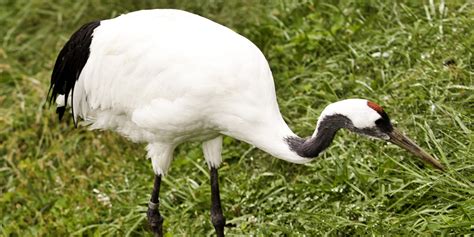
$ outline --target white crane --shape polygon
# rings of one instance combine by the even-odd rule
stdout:
[[[145,142],[155,175],[154,186],[147,214],[149,223],[155,236],[162,236],[162,226],[163,218],[158,211],[160,182],[171,164],[174,148],[187,141],[201,141],[205,159],[210,169],[212,199],[211,220],[218,236],[223,236],[225,223],[220,204],[217,169],[221,163],[222,136],[226,135],[251,144],[276,157],[292,163],[302,164],[309,162],[329,146],[336,132],[342,128],[361,134],[391,142],[404,148],[438,168],[444,169],[440,163],[399,132],[394,129],[387,115],[379,105],[363,99],[349,99],[330,104],[325,108],[319,118],[314,132],[311,137],[301,138],[294,134],[284,121],[278,107],[272,75],[267,61],[262,53],[251,41],[229,29],[212,21],[186,11],[161,9],[136,11],[111,19],[88,23],[75,32],[59,53],[52,75],[49,100],[57,103],[57,112],[61,120],[67,106],[71,107],[73,119],[76,126],[79,118],[92,129],[109,129],[117,132],[135,142]]]

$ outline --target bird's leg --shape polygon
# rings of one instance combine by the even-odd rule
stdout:
[[[225,219],[223,215],[221,206],[219,190],[218,179],[218,173],[216,168],[215,167],[211,167],[210,171],[211,183],[211,198],[212,202],[211,207],[211,221],[215,228],[217,236],[219,237],[223,237],[224,233]]]
[[[148,206],[147,215],[149,224],[152,231],[155,237],[161,237],[163,236],[162,225],[164,220],[159,211],[159,195],[161,179],[161,175],[155,175],[154,181],[154,185],[150,200]]]

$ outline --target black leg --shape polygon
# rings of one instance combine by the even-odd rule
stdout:
[[[224,233],[225,219],[223,215],[221,206],[219,190],[218,179],[218,173],[216,168],[212,167],[210,171],[211,181],[211,198],[212,202],[211,211],[211,219],[212,223],[214,226],[218,237],[223,237]]]
[[[159,211],[159,193],[160,189],[161,177],[160,175],[155,175],[153,191],[151,195],[151,198],[149,202],[148,207],[147,215],[149,224],[153,233],[155,237],[162,237],[163,235],[162,227],[163,221],[164,220]]]

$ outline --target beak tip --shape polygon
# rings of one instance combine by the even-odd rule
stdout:
[[[444,172],[446,172],[446,168],[441,164],[439,163],[435,165],[435,169],[436,168],[441,171]]]
[[[430,164],[435,168],[443,172],[447,172],[444,166],[436,159],[427,153],[415,143],[412,141],[407,137],[397,130],[393,130],[389,135],[390,137],[389,142],[394,143],[394,144],[407,150],[421,159]]]

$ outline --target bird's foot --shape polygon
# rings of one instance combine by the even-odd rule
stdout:
[[[164,219],[160,214],[160,213],[158,209],[159,205],[159,201],[158,203],[149,202],[148,207],[147,214],[148,222],[153,233],[155,237],[162,237],[163,235],[162,226]]]

